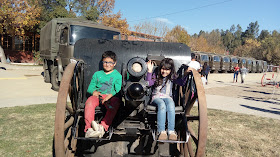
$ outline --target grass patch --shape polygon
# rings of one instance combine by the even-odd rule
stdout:
[[[55,104],[44,104],[42,105],[35,105],[19,107],[5,108],[0,108],[0,152],[1,156],[13,156],[17,157],[32,156],[36,157],[41,156],[52,156],[52,143],[54,128]]]
[[[279,146],[280,144],[280,121],[275,119],[267,118],[236,113],[218,110],[208,109],[208,135],[207,148],[206,152],[207,156],[223,157],[224,156],[280,156]]]
[[[208,112],[208,138],[206,152],[206,156],[213,156],[217,157],[222,156],[280,156],[279,148],[280,142],[280,121],[273,119],[247,115],[224,111],[209,109]],[[54,128],[55,104],[44,104],[42,105],[35,105],[20,107],[4,108],[0,108],[0,152],[1,156],[13,156],[17,157],[34,156],[52,156],[52,144]]]

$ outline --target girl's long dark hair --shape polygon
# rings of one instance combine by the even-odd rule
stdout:
[[[155,87],[159,86],[163,84],[163,76],[161,74],[161,69],[163,68],[169,70],[171,70],[170,74],[167,77],[166,75],[165,85],[169,79],[171,81],[174,79],[175,75],[175,70],[174,61],[170,58],[164,58],[161,62],[156,73],[156,76]]]

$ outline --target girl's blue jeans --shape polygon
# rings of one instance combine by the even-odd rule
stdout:
[[[167,112],[168,130],[169,131],[174,131],[175,125],[175,105],[173,99],[169,98],[155,98],[152,102],[153,105],[157,106],[158,109],[157,114],[157,122],[158,132],[165,131],[166,114]]]
[[[234,81],[235,79],[237,83],[238,75],[238,71],[236,72],[234,72]]]

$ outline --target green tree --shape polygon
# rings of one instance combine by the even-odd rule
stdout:
[[[230,28],[229,33],[230,31],[233,35],[234,34],[236,29],[235,25],[232,25]]]
[[[69,12],[66,8],[67,6],[67,4],[65,0],[39,0],[40,7],[41,5],[42,7],[42,13],[40,17],[40,23],[37,27],[37,32],[40,32],[40,30],[46,23],[50,21],[54,18],[75,18],[76,16],[76,14],[70,8]]]
[[[262,30],[259,36],[258,35],[258,40],[261,40],[259,41],[266,39],[264,38],[270,37],[270,32],[269,34],[268,30]]]
[[[222,34],[222,38],[223,44],[226,48],[226,52],[227,51],[231,54],[233,54],[234,50],[233,42],[235,38],[233,34],[234,33],[229,32],[231,31],[225,30],[227,31],[224,31],[220,34]]]
[[[84,17],[89,20],[96,21],[98,20],[98,17],[103,17],[103,16],[111,14],[115,4],[115,0],[67,0],[67,8],[72,11],[76,13],[79,17]]]
[[[278,32],[277,31],[273,31],[273,35],[265,38],[261,41],[261,46],[262,58],[263,59],[267,61],[272,64],[276,65],[280,65],[280,36]]]
[[[245,32],[242,33],[242,39],[243,43],[248,39],[256,39],[258,37],[259,27],[257,20],[256,22],[251,22],[245,31]]]

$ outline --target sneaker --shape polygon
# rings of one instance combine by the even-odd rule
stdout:
[[[103,126],[99,124],[96,124],[95,129],[94,127],[96,134],[95,133],[93,137],[95,137],[102,138],[105,133],[105,130]]]
[[[92,121],[91,125],[94,131],[97,131],[99,127],[98,126],[97,122],[96,121]]]
[[[87,130],[85,134],[86,139],[87,138],[91,138],[96,136],[97,132],[95,131],[91,128],[87,129]]]
[[[169,139],[169,140],[176,141],[177,141],[177,135],[175,131],[168,131]]]
[[[166,131],[161,131],[159,135],[158,140],[167,140],[167,135]]]

